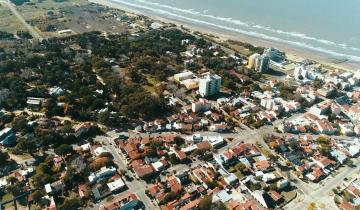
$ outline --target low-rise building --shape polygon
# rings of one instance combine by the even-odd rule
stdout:
[[[126,185],[125,185],[124,181],[120,178],[118,178],[118,179],[112,182],[107,183],[107,185],[111,192],[113,192],[118,191],[124,189]]]
[[[102,167],[100,170],[95,173],[91,173],[88,179],[90,183],[95,183],[95,182],[103,180],[112,176],[116,173],[116,169],[113,167],[108,168],[106,167]]]

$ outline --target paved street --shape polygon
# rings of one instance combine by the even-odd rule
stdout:
[[[331,175],[324,180],[317,184],[313,183],[307,183],[300,181],[295,184],[302,192],[300,198],[301,199],[297,199],[293,202],[286,206],[286,209],[293,210],[303,210],[306,206],[312,202],[314,202],[319,205],[324,205],[324,208],[330,210],[337,209],[337,208],[334,202],[334,195],[332,189],[336,188],[344,183],[344,178],[350,179],[359,173],[360,160],[357,160],[353,163],[357,166],[352,168],[345,166],[341,167],[343,168],[338,169],[339,173],[333,178]]]
[[[326,209],[337,209],[333,197],[332,189],[339,185],[342,185],[345,177],[350,178],[358,172],[360,171],[356,168],[360,166],[360,162],[359,160],[354,163],[357,167],[352,168],[345,166],[337,170],[337,174],[334,178],[331,175],[320,183],[306,183],[302,181],[290,172],[290,178],[296,181],[291,183],[298,188],[298,195],[296,199],[287,205],[286,204],[285,209],[294,210],[301,210],[305,209],[307,205],[313,202],[323,206]],[[265,148],[269,149],[267,144],[263,140],[264,135],[274,132],[274,128],[280,125],[285,119],[275,120],[272,125],[267,125],[257,129],[251,129],[241,124],[241,130],[239,132],[229,133],[203,132],[195,132],[195,134],[207,135],[211,136],[220,135],[226,139],[231,138],[234,140],[226,142],[228,144],[217,151],[219,153],[231,148],[242,142],[255,144],[258,143]],[[116,162],[120,168],[126,170],[125,159],[118,153],[117,149],[110,145],[108,142],[110,142],[121,134],[130,135],[125,132],[119,133],[112,131],[108,133],[108,137],[102,137],[108,141],[105,147],[112,152]],[[129,188],[129,191],[134,192],[138,195],[140,199],[144,201],[145,205],[157,209],[145,194],[145,189],[146,183],[134,179],[134,181],[128,184]],[[185,169],[190,166],[184,165],[177,165],[169,169],[169,171],[175,170],[178,171]],[[293,116],[285,120],[287,120],[295,118],[302,114],[296,114]],[[348,137],[334,137],[340,139],[352,139]],[[201,161],[196,161],[191,165],[199,164]],[[133,135],[146,135],[144,134],[130,134]],[[277,134],[280,135],[290,135],[288,134]],[[318,135],[312,135],[316,138]]]
[[[118,165],[120,170],[123,170],[128,171],[127,175],[131,177],[133,179],[130,182],[125,180],[126,184],[128,188],[124,193],[128,192],[135,193],[138,197],[145,205],[148,209],[158,209],[145,193],[146,187],[147,186],[145,182],[136,179],[131,172],[129,172],[127,168],[126,165],[126,160],[119,154],[120,150],[116,148],[109,143],[113,143],[113,138],[106,136],[99,136],[95,139],[100,142],[103,142],[103,147],[104,147],[109,151],[110,151],[114,158],[115,163]]]

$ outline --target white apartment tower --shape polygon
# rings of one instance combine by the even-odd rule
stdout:
[[[270,57],[264,54],[260,56],[256,59],[255,66],[255,70],[259,72],[263,72],[261,73],[268,71],[270,62]]]
[[[209,72],[204,74],[203,73],[201,80],[200,78],[199,87],[199,92],[202,97],[205,97],[213,95],[219,92],[220,91],[221,83],[221,77],[215,74],[210,74]]]

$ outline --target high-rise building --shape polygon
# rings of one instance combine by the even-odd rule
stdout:
[[[256,59],[255,64],[255,70],[259,72],[264,72],[268,71],[270,62],[270,57],[264,54],[260,56]]]
[[[273,62],[281,63],[285,61],[286,57],[285,53],[278,50],[274,48],[268,48],[264,50],[264,54],[270,57],[270,60],[275,61]]]
[[[199,92],[202,97],[205,97],[213,95],[219,92],[220,91],[221,83],[221,77],[215,74],[205,73],[207,74],[203,74],[201,80],[200,78],[199,87]]]
[[[248,67],[250,69],[255,68],[255,64],[257,59],[258,59],[259,56],[260,58],[260,54],[256,53],[252,55],[249,57],[247,68]]]

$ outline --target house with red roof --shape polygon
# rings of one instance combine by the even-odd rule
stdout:
[[[155,171],[153,167],[151,166],[153,165],[140,165],[142,166],[137,166],[133,168],[133,170],[138,178],[144,179],[152,176],[153,174],[154,176]]]

